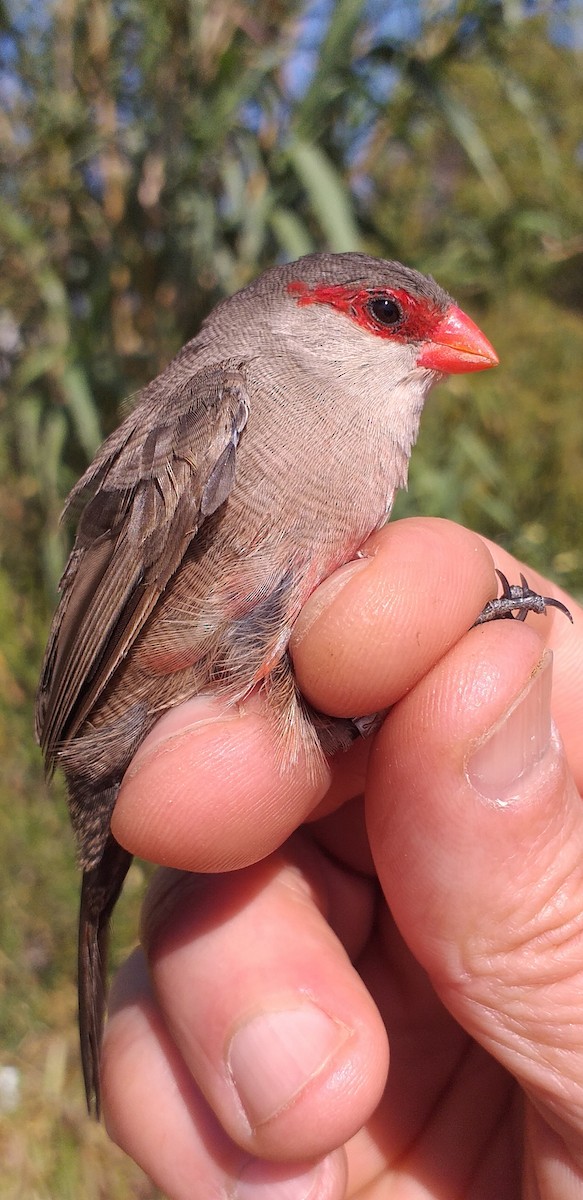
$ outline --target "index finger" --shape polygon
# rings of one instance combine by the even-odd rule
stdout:
[[[411,518],[391,523],[367,541],[360,565],[350,564],[321,585],[306,603],[294,630],[290,646],[300,688],[315,707],[340,716],[362,715],[381,710],[400,700],[469,629],[484,606],[500,589],[494,566],[500,568],[517,585],[523,572],[531,588],[565,603],[573,615],[572,625],[561,612],[549,607],[546,617],[529,614],[527,621],[553,651],[555,659],[553,710],[578,786],[583,786],[583,743],[580,732],[583,691],[583,610],[572,598],[555,585],[493,543],[452,522],[433,518]]]

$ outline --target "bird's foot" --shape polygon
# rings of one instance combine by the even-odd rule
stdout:
[[[373,714],[352,718],[352,724],[360,737],[366,738],[372,736],[378,731],[390,709],[384,709]]]
[[[506,577],[501,571],[496,571],[502,585],[502,595],[495,599],[488,602],[473,624],[477,625],[500,619],[516,619],[524,622],[529,612],[546,615],[548,606],[555,607],[564,613],[572,623],[574,619],[566,606],[556,599],[543,596],[531,590],[523,574],[520,577],[521,581],[520,585],[511,585]]]

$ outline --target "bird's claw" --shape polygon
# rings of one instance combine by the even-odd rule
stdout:
[[[567,607],[559,601],[553,598],[545,597],[531,590],[523,574],[520,577],[521,581],[520,585],[511,585],[503,572],[497,569],[496,572],[502,584],[502,595],[486,604],[484,608],[474,623],[476,625],[499,619],[516,619],[524,622],[529,612],[545,615],[549,606],[556,607],[565,614],[573,624],[573,618]]]
[[[361,738],[366,738],[370,737],[378,732],[389,710],[383,709],[373,714],[352,718],[352,723]]]

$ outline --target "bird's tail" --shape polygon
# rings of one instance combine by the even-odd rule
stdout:
[[[99,864],[83,872],[79,918],[78,973],[79,1025],[82,1063],[88,1109],[99,1119],[101,1108],[100,1076],[99,1064],[107,990],[107,959],[109,922],[133,856],[121,847],[110,833]]]

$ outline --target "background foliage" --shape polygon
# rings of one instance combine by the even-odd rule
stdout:
[[[18,1067],[22,1099],[0,1126],[1,1197],[147,1197],[155,1193],[85,1120],[77,1071],[72,965],[77,883],[64,809],[48,801],[31,735],[31,706],[42,646],[65,546],[57,518],[65,493],[119,413],[119,405],[165,364],[220,295],[236,289],[272,261],[327,247],[398,257],[434,274],[478,320],[500,352],[502,366],[485,377],[455,377],[429,404],[401,512],[422,511],[452,517],[493,536],[573,589],[582,590],[583,415],[579,396],[583,353],[582,203],[583,15],[580,3],[522,3],[518,0],[347,0],[283,3],[278,0],[58,0],[41,5],[15,0],[0,10],[0,586],[0,831],[7,870],[0,877],[0,1108],[3,1064]],[[134,916],[131,894],[118,924],[120,948],[131,941]],[[138,894],[142,870],[135,866],[129,880]]]

